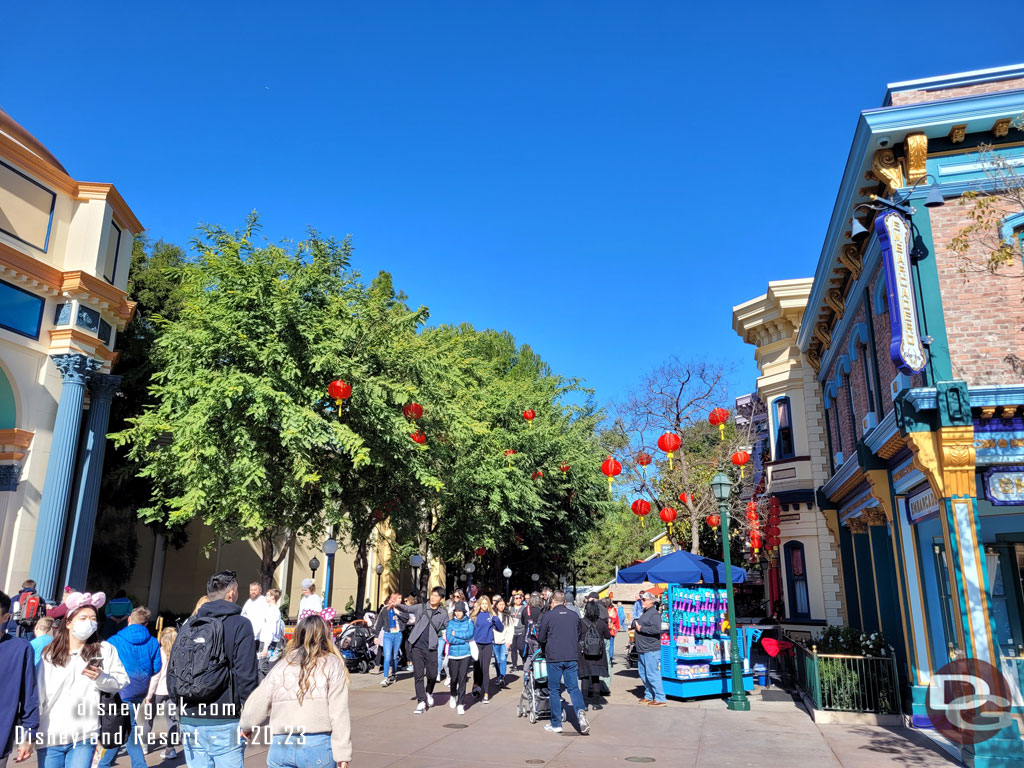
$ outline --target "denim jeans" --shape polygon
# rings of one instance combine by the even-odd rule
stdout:
[[[225,722],[218,721],[210,725],[180,722],[181,736],[188,768],[243,768],[244,745],[240,740],[238,720]]]
[[[585,710],[586,706],[579,687],[578,676],[578,662],[574,661],[566,662],[557,662],[547,661],[549,701],[552,727],[560,727],[562,723],[562,702],[560,692],[563,682],[569,696],[573,709],[578,713]]]
[[[600,678],[602,689],[610,693],[611,673],[612,660],[614,648],[614,638],[610,638],[605,642],[606,659],[609,671],[609,676]]]
[[[638,653],[638,670],[645,689],[645,699],[652,701],[666,702],[666,698],[663,689],[660,667],[661,650],[642,653]]]
[[[94,745],[87,741],[71,745],[42,747],[37,750],[37,768],[90,768],[91,762],[95,749]]]
[[[611,667],[614,657],[615,636],[611,636],[606,642],[608,652],[609,664]]]
[[[104,750],[103,755],[99,763],[100,768],[110,768],[122,748],[126,750],[130,760],[131,768],[147,768],[145,753],[139,739],[141,729],[137,727],[141,702],[125,702],[131,704],[129,712],[131,731],[124,747],[112,747]]]
[[[443,639],[439,638],[438,640],[437,655],[437,677],[440,678],[442,673],[443,663],[444,643]]]
[[[493,647],[495,664],[500,678],[503,683],[507,669],[507,646],[502,644],[495,644]]]
[[[267,768],[333,768],[335,764],[332,753],[330,738],[331,733],[322,733],[288,734],[274,734],[267,758]]]
[[[385,631],[383,638],[383,666],[384,674],[388,676],[397,674],[399,663],[399,654],[402,642],[402,633]]]

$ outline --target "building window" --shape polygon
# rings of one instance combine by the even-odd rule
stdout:
[[[55,194],[32,179],[4,163],[0,161],[0,231],[43,252],[47,250],[55,202]]]
[[[116,273],[118,253],[120,245],[121,231],[113,221],[111,223],[111,231],[108,237],[106,258],[105,259],[103,277],[110,283],[114,283]]]
[[[832,435],[831,416],[831,408],[824,409],[825,419],[825,428],[827,440],[828,454],[828,458],[830,470],[830,474],[835,474],[835,469],[834,444]]]
[[[112,329],[109,323],[101,319],[99,323],[98,338],[105,344],[110,344],[111,334]]]
[[[32,339],[38,339],[40,330],[45,301],[40,297],[0,280],[0,327]]]
[[[844,384],[846,391],[848,402],[851,431],[851,437],[853,444],[851,447],[851,456],[855,451],[857,441],[858,429],[856,421],[856,414],[852,392],[852,383],[849,374],[844,375]]]
[[[878,414],[875,402],[875,395],[873,383],[874,375],[872,368],[874,363],[872,354],[865,343],[860,346],[860,353],[862,357],[865,379],[865,383],[868,400],[868,406],[869,410]]]
[[[810,613],[806,569],[803,544],[797,541],[789,541],[784,547],[784,551],[790,613],[790,618],[799,619],[810,619]]]
[[[775,460],[795,457],[795,450],[790,403],[789,397],[777,398],[773,403],[773,410],[775,433],[775,446],[774,456]]]

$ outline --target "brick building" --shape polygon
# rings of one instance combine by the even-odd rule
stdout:
[[[925,704],[931,678],[954,656],[991,662],[1006,678],[1017,718],[993,738],[963,749],[962,757],[973,765],[1024,765],[1020,728],[1024,632],[1024,383],[1020,362],[1024,354],[1024,261],[1018,258],[995,274],[962,274],[963,260],[949,247],[955,234],[968,223],[969,204],[959,204],[965,191],[991,192],[999,183],[993,156],[1012,168],[1024,165],[1024,133],[1012,122],[1024,112],[1024,65],[890,85],[881,108],[862,111],[795,341],[813,374],[818,401],[805,403],[819,415],[827,444],[825,476],[816,498],[838,551],[847,621],[867,632],[881,631],[895,648],[913,721],[920,727],[932,726]],[[1019,250],[1024,229],[1024,211],[1007,209],[1001,236]],[[979,245],[968,256],[985,258]]]

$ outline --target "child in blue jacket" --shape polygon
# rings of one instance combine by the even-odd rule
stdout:
[[[447,625],[445,632],[445,638],[449,644],[449,668],[450,694],[449,707],[456,708],[459,715],[465,715],[463,703],[466,687],[466,681],[472,657],[470,643],[474,635],[474,625],[467,614],[466,604],[460,601],[454,604],[452,618]]]

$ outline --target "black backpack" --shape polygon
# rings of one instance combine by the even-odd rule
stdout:
[[[539,617],[535,620],[532,616],[531,606],[527,605],[523,612],[525,615],[527,620],[526,627],[526,632],[528,636],[537,638],[539,626]]]
[[[600,632],[597,627],[593,622],[586,622],[586,626],[584,632],[581,645],[583,655],[589,657],[598,657],[604,654],[604,642]]]
[[[225,647],[223,620],[217,617],[205,616],[193,616],[183,626],[172,648],[168,663],[167,680],[169,692],[187,702],[199,703],[216,701],[230,684],[230,666]]]

